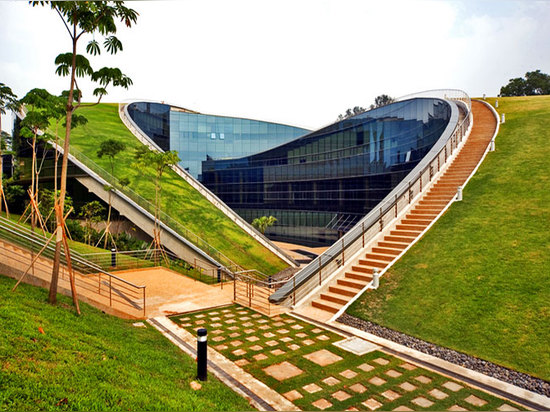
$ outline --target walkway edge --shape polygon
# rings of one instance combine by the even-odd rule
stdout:
[[[209,372],[213,373],[218,379],[228,386],[234,391],[248,400],[250,404],[259,410],[272,410],[299,411],[300,409],[281,395],[270,388],[249,374],[219,353],[210,347],[208,349],[208,364]],[[146,321],[154,327],[173,343],[190,356],[196,359],[196,337],[177,325],[165,316],[154,317]]]
[[[410,348],[392,341],[344,324],[332,320],[328,325],[342,330],[391,350],[397,352],[396,356],[403,354],[421,361],[435,366],[453,373],[468,380],[470,385],[476,385],[472,381],[478,382],[485,386],[511,395],[515,398],[514,401],[522,404],[521,400],[539,405],[540,410],[550,410],[550,398],[518,387],[500,380],[452,363],[431,355]]]

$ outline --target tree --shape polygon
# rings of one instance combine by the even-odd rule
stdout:
[[[140,169],[146,171],[153,171],[154,175],[155,195],[155,217],[152,246],[153,245],[156,250],[163,250],[160,238],[160,219],[162,183],[162,177],[165,170],[170,167],[178,163],[180,159],[176,151],[159,152],[150,150],[145,146],[141,146],[136,150],[135,157],[136,160],[135,165]]]
[[[385,94],[383,94],[376,97],[374,103],[374,108],[376,108],[384,106],[392,103],[395,102],[395,99]]]
[[[501,87],[500,92],[500,96],[522,96],[526,95],[527,87],[526,83],[524,78],[518,78],[510,79],[508,85]]]
[[[37,166],[37,143],[39,140],[44,141],[48,140],[49,136],[42,132],[48,128],[50,120],[51,112],[50,102],[52,97],[45,89],[39,89],[35,88],[28,92],[21,101],[26,106],[28,110],[24,118],[21,122],[21,136],[31,140],[32,153],[30,199],[31,215],[31,227],[33,231],[37,221],[42,224],[42,218],[38,209],[39,197],[39,176],[41,167]]]
[[[125,144],[115,139],[108,139],[101,142],[99,150],[97,152],[97,156],[101,158],[106,155],[109,159],[111,171],[111,175],[114,182],[115,157],[122,151],[126,148]],[[111,197],[113,188],[112,186],[108,186],[106,190],[108,191],[108,213],[106,225],[104,235],[105,239],[104,244],[104,248],[107,248],[108,237],[111,237],[111,241],[114,241],[110,232],[110,223],[112,207],[112,201]]]
[[[362,113],[367,111],[367,109],[359,106],[355,106],[353,109],[349,108],[346,110],[345,114],[342,114],[338,115],[337,121],[341,121]]]
[[[2,155],[7,147],[6,143],[5,136],[2,132],[1,115],[6,113],[7,110],[17,112],[20,110],[21,105],[16,96],[9,87],[2,83],[0,83],[0,213],[2,210],[2,204],[6,205],[6,212],[9,217],[3,184],[3,159]]]
[[[270,227],[274,225],[277,221],[276,217],[271,216],[267,217],[268,216],[262,216],[262,217],[254,219],[252,222],[252,226],[253,226],[259,230],[262,234],[265,234],[265,231]]]
[[[67,96],[66,109],[65,134],[60,185],[60,194],[56,206],[56,229],[57,233],[53,268],[48,301],[53,304],[57,302],[57,290],[62,242],[68,256],[63,211],[63,207],[66,191],[67,174],[71,127],[73,114],[81,105],[81,94],[77,84],[77,77],[87,77],[101,86],[94,90],[94,95],[98,97],[98,103],[107,92],[106,88],[110,85],[128,88],[133,82],[117,68],[104,68],[97,71],[93,70],[87,58],[77,52],[78,43],[86,33],[93,35],[86,47],[86,52],[91,55],[97,55],[101,53],[101,47],[94,35],[99,35],[105,36],[103,47],[108,53],[115,54],[123,49],[122,42],[114,35],[117,29],[116,18],[128,27],[137,21],[138,12],[125,6],[123,1],[88,2],[58,1],[47,2],[41,1],[32,1],[32,6],[49,5],[54,12],[60,17],[71,39],[71,51],[57,56],[54,63],[57,65],[56,74],[70,77],[70,85]],[[79,313],[74,282],[71,276],[73,299]]]
[[[508,84],[500,88],[500,95],[505,97],[508,96],[519,96],[542,95],[550,94],[550,75],[543,73],[539,70],[538,70],[525,73],[525,78],[516,78],[510,79]]]
[[[85,241],[87,244],[91,244],[91,239],[93,231],[92,223],[98,223],[102,220],[102,216],[105,210],[102,204],[98,201],[91,201],[82,206],[79,216],[84,218],[85,222]]]

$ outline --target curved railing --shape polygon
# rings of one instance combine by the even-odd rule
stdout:
[[[292,257],[288,256],[285,252],[275,245],[264,235],[258,231],[244,219],[230,208],[225,203],[177,163],[170,168],[175,172],[210,202],[227,216],[231,220],[257,241],[291,266],[296,267],[299,266]],[[146,145],[152,150],[163,151],[154,141],[141,130],[129,115],[127,111],[128,103],[119,103],[119,116],[125,125],[134,135],[142,143]]]
[[[288,282],[271,295],[269,299],[271,303],[290,305],[294,305],[315,289],[323,284],[332,273],[344,265],[346,260],[353,256],[380,233],[383,229],[393,222],[397,217],[426,187],[441,169],[469,131],[472,123],[471,108],[471,101],[468,95],[463,91],[454,89],[430,90],[396,99],[399,101],[422,97],[439,98],[457,103],[462,106],[465,112],[465,117],[459,121],[458,107],[454,106],[450,122],[440,138],[414,169],[370,212],[339,240],[300,271]]]

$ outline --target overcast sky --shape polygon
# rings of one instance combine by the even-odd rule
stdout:
[[[118,35],[124,46],[124,51],[115,56],[102,54],[101,58],[89,57],[95,69],[105,66],[118,67],[135,82],[129,90],[111,88],[105,101],[117,101],[139,98],[165,101],[205,113],[220,114],[274,121],[315,129],[332,121],[348,107],[370,105],[375,96],[384,93],[394,97],[433,88],[461,88],[472,96],[496,95],[509,78],[522,76],[534,68],[550,73],[550,2],[493,0],[463,1],[410,1],[282,0],[272,1],[250,0],[195,0],[191,1],[143,1],[126,3],[140,13],[138,23],[132,29],[120,29]],[[68,79],[56,78],[54,60],[58,53],[70,51],[70,40],[59,17],[48,8],[32,7],[25,1],[0,1],[0,82],[7,83],[21,98],[30,88],[41,87],[57,94],[68,87]],[[92,100],[92,85],[81,84],[85,99]],[[79,45],[83,54],[88,38]]]

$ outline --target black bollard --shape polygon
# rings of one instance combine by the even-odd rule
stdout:
[[[217,268],[217,282],[220,283],[221,281],[221,268]]]
[[[198,334],[197,343],[197,379],[201,381],[207,381],[207,329],[202,328],[197,330],[197,336]]]
[[[117,249],[113,248],[111,250],[111,267],[116,267],[116,250]]]

